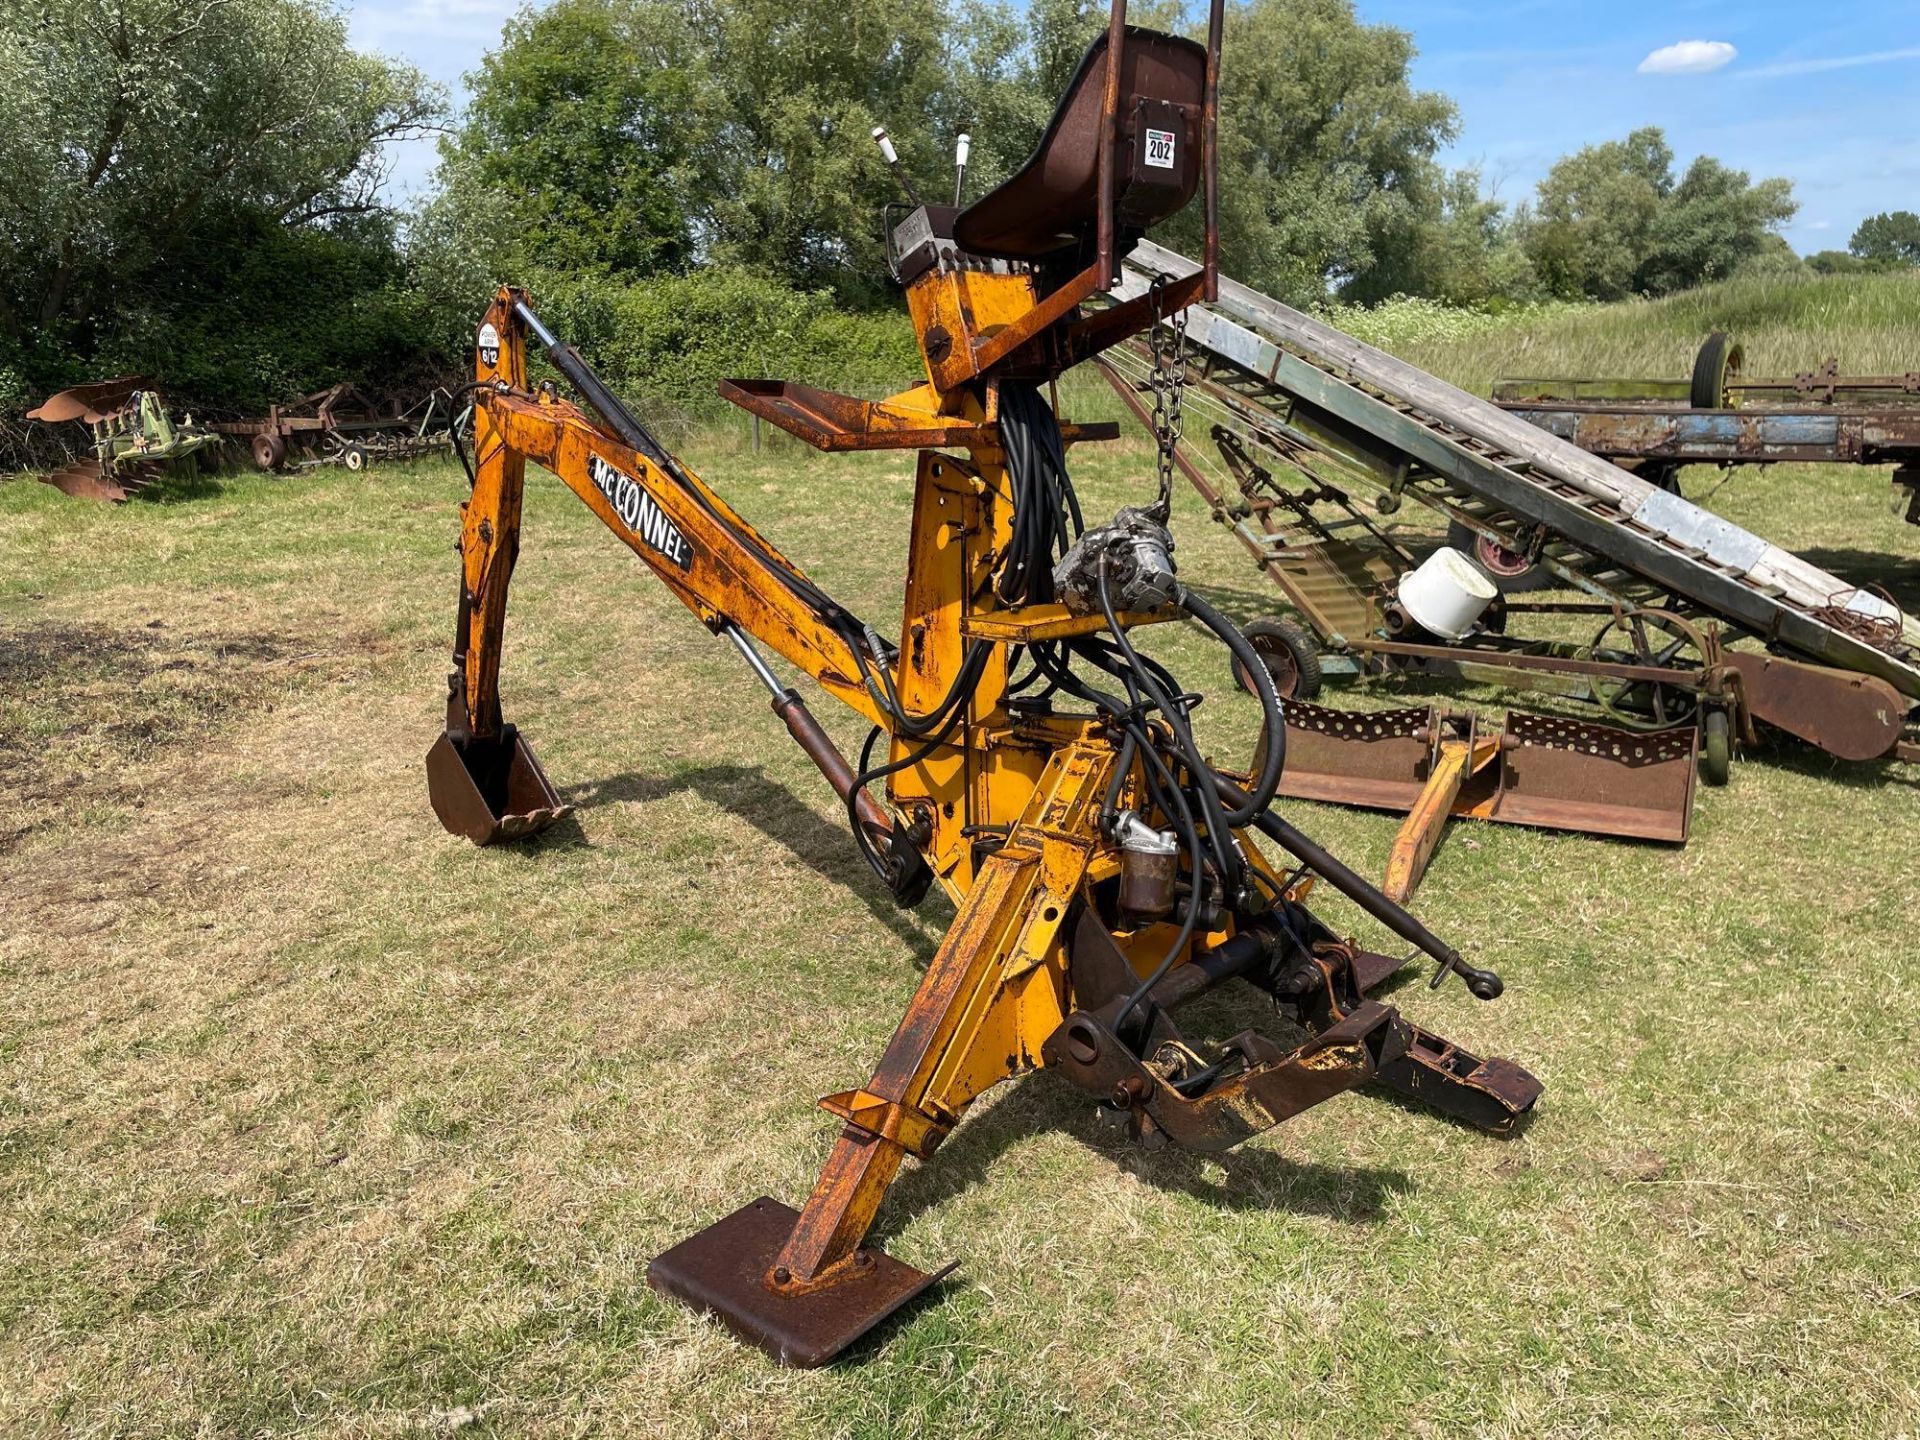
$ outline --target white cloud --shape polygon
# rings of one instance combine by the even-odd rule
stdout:
[[[1721,68],[1733,60],[1738,52],[1732,44],[1722,41],[1686,40],[1654,50],[1638,65],[1638,72],[1644,74],[1704,74]]]

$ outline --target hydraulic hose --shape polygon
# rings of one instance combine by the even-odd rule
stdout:
[[[1268,738],[1262,770],[1245,805],[1235,806],[1227,811],[1226,820],[1237,826],[1248,824],[1270,806],[1284,768],[1286,736],[1283,709],[1270,671],[1239,629],[1199,595],[1182,587],[1181,606],[1223,641],[1247,674],[1261,705]]]
[[[523,301],[514,301],[513,312],[539,339],[556,369],[569,381],[616,437],[677,483],[717,525],[757,558],[792,595],[845,638],[857,654],[865,626],[818,587],[765,550],[763,544],[713,505],[703,490],[610,389],[572,345],[561,342]]]

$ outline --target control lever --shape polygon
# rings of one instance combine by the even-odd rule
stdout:
[[[1267,810],[1254,821],[1256,827],[1346,897],[1402,939],[1438,962],[1430,987],[1437,988],[1447,973],[1458,973],[1472,995],[1484,1002],[1499,998],[1505,985],[1498,973],[1469,965],[1454,948],[1439,940],[1407,910],[1280,817]],[[1235,783],[1216,772],[1215,783],[1223,799],[1235,805],[1244,803],[1247,795]]]
[[[963,131],[958,137],[956,148],[956,175],[953,203],[956,209],[962,205],[965,177],[970,155],[970,135]]]
[[[922,203],[912,183],[900,161],[897,151],[884,125],[875,125],[871,133],[894,177],[913,206],[920,207]]]

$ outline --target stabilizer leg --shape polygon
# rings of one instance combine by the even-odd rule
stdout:
[[[949,929],[868,1087],[821,1102],[848,1122],[801,1213],[763,1197],[661,1255],[648,1268],[652,1286],[712,1315],[786,1365],[808,1368],[824,1364],[951,1272],[952,1264],[930,1275],[862,1243],[907,1152],[924,1158],[935,1150],[976,1088],[949,1073],[952,1057],[966,1055],[987,1011],[1003,993],[1003,960],[1047,894],[1037,851],[1010,845],[987,862]]]

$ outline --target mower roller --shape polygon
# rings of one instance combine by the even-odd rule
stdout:
[[[1222,0],[1214,0],[1207,45],[1126,25],[1126,0],[1115,0],[1108,29],[1086,54],[1031,160],[972,206],[910,205],[889,247],[921,348],[926,382],[876,403],[781,381],[725,383],[729,399],[823,450],[918,450],[898,645],[842,607],[651,435],[576,352],[544,327],[523,290],[502,289],[477,332],[471,495],[463,510],[459,620],[445,731],[428,762],[432,801],[448,828],[482,842],[533,833],[566,811],[522,736],[504,723],[496,684],[527,461],[556,473],[708,629],[739,649],[786,726],[844,803],[852,839],[898,904],[915,905],[937,884],[957,910],[873,1076],[820,1102],[841,1128],[813,1192],[798,1210],[761,1196],[654,1259],[649,1281],[790,1365],[825,1363],[940,1280],[864,1242],[906,1157],[930,1160],[978,1094],[1042,1067],[1085,1092],[1104,1120],[1142,1143],[1221,1151],[1343,1091],[1373,1084],[1496,1134],[1516,1131],[1541,1089],[1517,1064],[1475,1057],[1411,1023],[1369,992],[1406,962],[1362,951],[1306,906],[1322,884],[1344,895],[1412,951],[1491,1000],[1503,986],[1272,810],[1285,765],[1278,748],[1253,775],[1218,772],[1193,741],[1190,693],[1133,640],[1153,624],[1190,619],[1265,676],[1245,637],[1177,577],[1167,530],[1171,458],[1162,452],[1158,495],[1087,525],[1065,465],[1070,446],[1117,438],[1117,425],[1060,425],[1043,395],[1062,371],[1216,290],[1214,143]],[[1205,182],[1207,259],[1199,271],[1120,305],[1096,305],[1145,229],[1183,209]],[[1215,1045],[1181,1033],[1172,1013],[1187,1000],[1237,979],[1264,994],[1299,1030],[1284,1040],[1248,1030]],[[773,651],[872,727],[857,763],[849,762],[762,652]],[[583,403],[527,378],[530,337]],[[1264,715],[1277,723],[1280,701],[1269,681],[1255,682]]]

